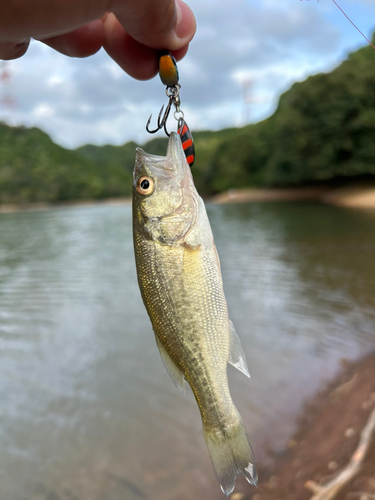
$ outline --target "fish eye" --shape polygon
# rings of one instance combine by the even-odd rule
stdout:
[[[152,193],[154,189],[154,182],[151,178],[147,177],[142,177],[137,181],[136,190],[137,192],[142,195],[148,195]]]

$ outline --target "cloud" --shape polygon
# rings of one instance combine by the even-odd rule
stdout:
[[[301,80],[316,72],[327,70],[338,64],[359,40],[357,33],[331,1],[320,2],[293,0],[230,0],[190,0],[198,22],[198,31],[187,56],[179,65],[181,84],[181,107],[190,126],[195,129],[215,129],[242,124],[244,117],[244,91],[247,84],[247,101],[252,122],[264,118],[274,110],[279,95],[295,81]],[[15,124],[35,125],[49,133],[56,142],[68,147],[76,147],[87,142],[99,144],[109,143],[120,144],[130,140],[144,142],[150,138],[144,127],[150,112],[155,120],[162,104],[166,103],[164,88],[158,78],[148,82],[139,82],[131,79],[102,51],[90,58],[81,60],[67,58],[34,41],[25,57],[8,64],[12,74],[11,85],[3,88],[0,92],[10,94],[17,100],[17,108],[0,110],[0,118]],[[367,0],[355,1],[357,14],[369,32],[371,24],[368,13],[375,6]]]

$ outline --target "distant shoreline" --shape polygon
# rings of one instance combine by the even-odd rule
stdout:
[[[131,205],[131,197],[126,198],[112,198],[100,200],[88,199],[90,200],[75,200],[60,202],[49,203],[47,202],[42,202],[18,204],[0,204],[0,214],[3,213],[32,212],[77,207],[85,207],[109,205],[114,206]]]
[[[237,190],[233,189],[212,197],[210,201],[220,204],[257,202],[305,201],[310,200],[343,207],[364,208],[375,208],[375,186],[352,186],[340,188],[318,187],[284,188],[258,189],[245,189]]]
[[[211,202],[219,204],[258,202],[289,201],[319,200],[327,190],[327,188],[301,187],[299,188],[266,188],[262,189],[256,188],[238,189],[232,189],[214,196],[210,200]]]
[[[375,209],[375,186],[353,186],[340,188],[318,187],[282,188],[270,188],[260,189],[256,188],[238,189],[233,189],[208,198],[207,201],[215,204],[279,202],[308,201],[315,201],[333,205],[345,207]],[[123,198],[114,198],[99,200],[76,200],[52,203],[43,202],[19,204],[0,204],[0,213],[32,212],[75,207],[84,207],[110,205],[114,206],[131,205],[131,197]]]

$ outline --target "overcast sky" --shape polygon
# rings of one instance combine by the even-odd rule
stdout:
[[[219,129],[258,121],[270,115],[275,109],[279,96],[294,82],[321,71],[328,71],[339,64],[349,53],[367,43],[338,9],[331,0],[213,0],[188,0],[197,18],[198,29],[187,56],[179,64],[181,91],[181,107],[191,129]],[[139,82],[131,79],[102,51],[88,59],[70,59],[37,42],[33,42],[25,57],[7,64],[12,76],[9,85],[1,84],[0,96],[10,95],[16,102],[14,107],[0,106],[0,119],[14,125],[36,126],[47,132],[57,144],[72,148],[88,143],[97,144],[122,144],[130,140],[143,143],[152,137],[145,131],[145,124],[150,113],[156,116],[162,104],[166,102],[164,88],[158,77],[148,82]],[[375,27],[375,0],[337,0],[339,4],[369,39]],[[245,105],[244,88],[248,88]]]

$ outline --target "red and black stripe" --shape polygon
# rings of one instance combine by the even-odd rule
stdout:
[[[189,128],[184,120],[180,118],[178,133],[180,135],[183,149],[188,163],[191,168],[193,164],[195,159],[195,148],[192,135]]]

